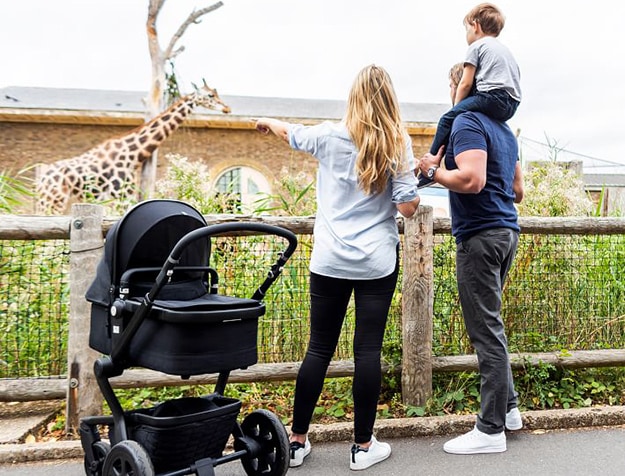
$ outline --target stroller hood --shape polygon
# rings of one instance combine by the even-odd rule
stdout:
[[[95,278],[85,295],[87,301],[104,306],[110,306],[114,300],[122,274],[129,268],[144,267],[162,267],[176,243],[189,232],[207,225],[202,215],[192,206],[176,200],[148,200],[138,204],[128,211],[124,217],[113,225],[106,235],[104,254],[97,267]],[[180,259],[180,265],[208,265],[210,253],[210,240],[204,239],[191,244],[184,252]]]

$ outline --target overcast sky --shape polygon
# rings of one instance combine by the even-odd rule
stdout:
[[[176,60],[176,71],[188,92],[191,82],[206,81],[223,95],[337,99],[345,99],[353,79],[360,68],[373,62],[385,67],[391,74],[401,102],[448,103],[448,72],[450,65],[463,59],[467,47],[462,20],[476,0],[223,0],[224,5],[187,30],[179,44],[186,47]],[[496,0],[508,20],[500,38],[514,53],[521,68],[523,101],[515,117],[508,122],[512,128],[521,130],[523,152],[527,156],[545,153],[538,147],[533,151],[533,142],[550,142],[575,153],[602,161],[585,160],[585,165],[607,165],[604,161],[625,164],[625,52],[624,3],[604,0]],[[145,26],[148,0],[4,0],[0,2],[0,87],[23,86],[148,91],[151,73]],[[157,22],[162,47],[192,10],[212,5],[215,1],[168,0]]]

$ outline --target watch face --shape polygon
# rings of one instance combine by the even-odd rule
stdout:
[[[436,170],[434,167],[432,167],[428,169],[428,172],[427,177],[431,179],[433,177]]]

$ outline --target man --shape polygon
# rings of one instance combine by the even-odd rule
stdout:
[[[476,351],[481,379],[481,407],[474,429],[468,433],[448,441],[444,446],[445,452],[457,454],[494,453],[506,451],[505,429],[513,430],[522,428],[522,419],[517,407],[517,394],[514,389],[507,347],[507,340],[500,312],[503,285],[517,250],[519,231],[515,202],[519,203],[523,196],[523,183],[521,167],[518,161],[518,146],[515,136],[507,125],[478,112],[466,112],[457,117],[453,124],[448,148],[445,154],[445,168],[440,167],[443,156],[443,146],[435,156],[429,153],[423,156],[419,165],[421,173],[450,190],[450,204],[453,234],[457,243],[456,264],[458,290],[466,328],[471,342]]]

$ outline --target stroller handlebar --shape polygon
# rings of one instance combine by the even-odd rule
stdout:
[[[262,234],[270,234],[280,236],[288,240],[289,244],[287,248],[284,252],[285,262],[288,260],[295,250],[298,242],[295,234],[289,230],[278,226],[261,223],[247,222],[238,222],[236,223],[227,223],[212,225],[194,230],[190,232],[181,238],[170,253],[169,260],[178,261],[184,249],[192,242],[200,238],[226,234],[237,231],[253,231]]]
[[[288,246],[280,255],[277,261],[271,268],[263,283],[258,287],[251,299],[262,300],[266,292],[271,285],[281,274],[283,267],[296,249],[298,242],[296,235],[288,229],[269,224],[249,222],[238,222],[236,223],[226,223],[208,226],[191,231],[181,238],[174,247],[156,279],[154,286],[146,297],[146,301],[153,300],[167,280],[168,273],[176,266],[185,248],[191,243],[201,238],[241,231],[257,232],[259,234],[280,236],[288,241]]]

